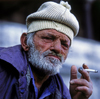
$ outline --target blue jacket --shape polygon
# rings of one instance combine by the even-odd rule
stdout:
[[[34,99],[34,92],[31,91],[33,90],[26,90],[28,89],[26,88],[30,86],[27,86],[27,79],[26,75],[27,73],[27,68],[28,64],[27,57],[25,52],[22,48],[21,45],[17,45],[17,46],[6,48],[0,48],[0,99]],[[50,78],[52,78],[56,80],[57,90],[56,90],[49,96],[44,99],[71,99],[70,94],[68,89],[65,85],[60,75],[58,74],[55,75]],[[31,93],[33,94],[30,94]]]

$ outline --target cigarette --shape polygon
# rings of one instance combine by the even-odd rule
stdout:
[[[88,72],[98,73],[98,70],[90,69],[84,69]]]

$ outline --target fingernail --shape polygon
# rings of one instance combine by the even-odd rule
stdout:
[[[74,84],[74,81],[72,80],[71,79],[70,84]]]
[[[82,71],[84,69],[81,67],[78,69]]]

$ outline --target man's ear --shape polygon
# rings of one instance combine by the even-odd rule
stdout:
[[[21,39],[20,37],[22,48],[25,50],[23,51],[28,51],[29,49],[28,45],[27,44],[27,33],[24,33],[21,35]]]

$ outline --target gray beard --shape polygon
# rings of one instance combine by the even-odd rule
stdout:
[[[37,49],[36,51],[36,49],[33,43],[32,43],[28,52],[28,60],[31,64],[31,65],[37,69],[43,71],[41,72],[47,75],[53,75],[59,73],[60,69],[61,67],[62,69],[62,64],[64,63],[64,59],[63,56],[59,55],[58,55],[61,59],[61,61],[58,59],[51,57],[48,56],[48,54],[56,55],[57,54],[49,50],[46,51],[41,54],[40,53]]]

